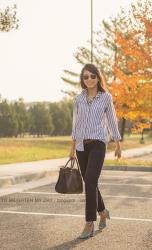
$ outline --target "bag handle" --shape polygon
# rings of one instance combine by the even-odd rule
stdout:
[[[79,169],[79,164],[77,158],[76,157],[70,160],[73,161],[71,165],[71,168],[75,167],[74,166],[75,160]]]
[[[74,166],[74,164],[76,160],[77,166],[80,172],[80,169],[78,161],[76,157],[74,158],[70,158],[67,162],[65,166],[62,168],[66,168],[69,162],[71,161],[71,170]]]
[[[78,169],[79,169],[79,173],[80,171],[81,173],[79,163],[77,158],[75,157],[73,161],[73,167],[75,162],[76,161]]]
[[[67,162],[63,168],[66,168],[71,159],[71,157]]]

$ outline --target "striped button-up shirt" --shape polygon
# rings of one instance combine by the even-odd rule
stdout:
[[[102,92],[98,91],[97,95],[94,97],[93,101],[89,104],[87,101],[87,90],[83,89],[81,93],[78,95],[74,97],[73,108],[73,114],[72,133],[71,135],[73,140],[76,140],[76,150],[80,151],[84,151],[84,147],[83,142],[84,139],[95,139],[103,141],[106,145],[109,141],[111,136],[112,140],[117,141],[119,141],[121,138],[118,128],[118,124],[115,109],[113,104],[112,95],[108,92]]]

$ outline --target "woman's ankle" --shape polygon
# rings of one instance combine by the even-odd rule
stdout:
[[[102,211],[98,211],[99,214],[101,214],[105,212],[106,210],[106,209],[105,207]]]
[[[93,223],[93,221],[86,221],[86,224],[92,225]]]
[[[86,221],[86,227],[91,228],[93,225],[94,227],[94,222],[92,221]]]

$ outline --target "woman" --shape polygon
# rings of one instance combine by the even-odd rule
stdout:
[[[117,120],[111,94],[104,89],[104,79],[95,65],[91,64],[86,64],[83,68],[80,75],[80,81],[82,89],[81,93],[74,98],[73,115],[72,138],[72,145],[70,153],[70,159],[77,157],[80,166],[80,170],[85,184],[85,195],[86,199],[85,210],[85,215],[86,223],[83,231],[80,237],[82,239],[90,237],[94,235],[94,223],[97,219],[97,210],[100,216],[99,229],[101,230],[106,227],[106,218],[110,218],[109,211],[105,207],[102,197],[98,188],[98,181],[102,168],[105,156],[107,142],[109,141],[108,134],[108,130],[112,138],[116,143],[115,157],[121,157],[121,150],[120,143],[121,137],[118,130]]]

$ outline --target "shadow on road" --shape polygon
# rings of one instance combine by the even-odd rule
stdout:
[[[64,250],[62,249],[66,250],[70,250],[77,246],[77,245],[82,243],[87,240],[89,240],[93,238],[98,234],[101,234],[102,232],[103,231],[95,230],[95,234],[94,237],[91,237],[87,239],[79,239],[79,236],[76,238],[70,241],[63,243],[59,245],[55,246],[45,249],[46,250]]]

